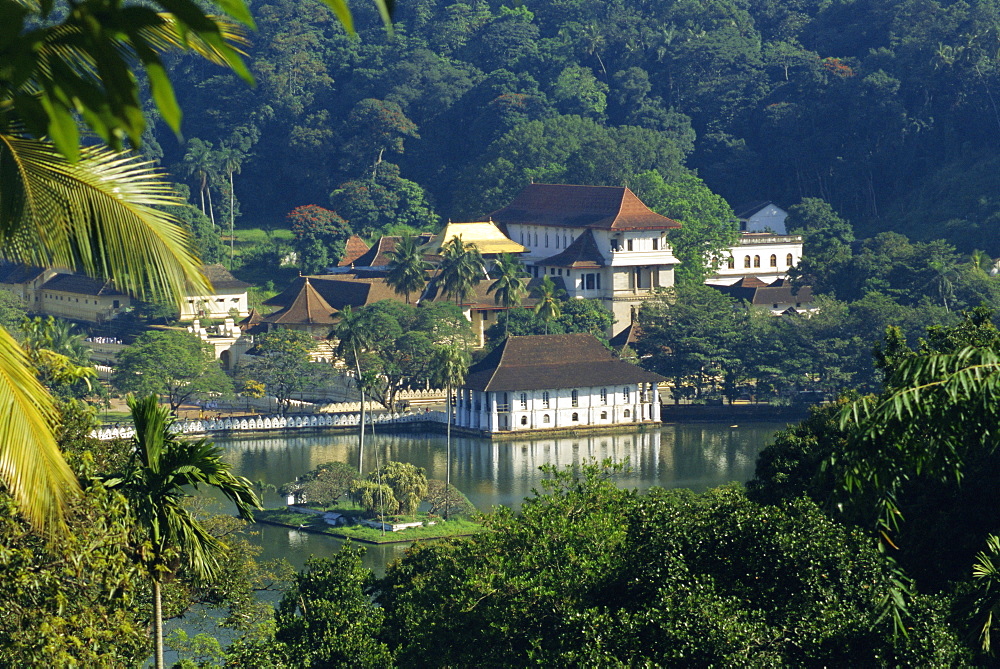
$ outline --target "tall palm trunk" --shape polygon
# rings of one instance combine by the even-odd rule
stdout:
[[[449,382],[447,386],[446,400],[447,404],[446,439],[446,477],[445,500],[445,520],[449,519],[450,510],[449,497],[450,488],[451,442],[452,397],[452,384]]]
[[[206,188],[208,197],[208,207],[210,218],[214,227],[216,223],[214,215],[214,207],[212,201],[211,190],[210,186]]]
[[[233,172],[231,169],[229,173],[230,189],[230,260],[230,270],[233,270],[234,250],[234,210],[235,202],[234,181]]]
[[[152,579],[154,618],[153,622],[154,632],[154,659],[156,669],[164,669],[163,644],[163,628],[161,587],[159,581],[154,578]]]
[[[205,192],[207,185],[207,175],[205,172],[201,172],[201,183],[199,193],[200,191],[201,209],[204,216],[207,212],[206,213],[205,197]]]
[[[352,348],[354,353],[356,370],[358,380],[358,384],[361,398],[360,417],[359,446],[359,476],[363,474],[363,457],[365,430],[365,419],[366,415],[365,408],[365,396],[364,387],[356,345],[352,343]]]

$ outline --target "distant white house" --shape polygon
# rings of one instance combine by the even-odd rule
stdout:
[[[212,285],[212,293],[203,295],[195,294],[186,295],[181,306],[180,321],[190,321],[196,319],[223,319],[234,315],[245,318],[249,313],[248,292],[249,284],[236,279],[222,264],[204,265],[201,269]]]
[[[803,241],[801,235],[783,235],[756,232],[754,233],[741,233],[738,244],[722,252],[723,261],[715,273],[707,278],[705,282],[710,285],[732,285],[747,277],[755,277],[768,284],[780,279],[788,279],[790,269],[801,261],[803,250]]]
[[[736,216],[739,221],[741,232],[773,233],[780,235],[786,234],[785,220],[788,215],[787,211],[769,201],[763,201],[736,208]]]
[[[591,334],[574,334],[509,337],[481,361],[470,367],[464,385],[458,390],[453,425],[487,434],[554,430],[577,430],[660,422],[657,384],[665,378],[616,358]]]

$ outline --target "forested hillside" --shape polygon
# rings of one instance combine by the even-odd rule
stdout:
[[[1000,134],[1000,10],[996,1],[870,0],[523,0],[513,9],[496,0],[408,0],[398,3],[394,35],[388,35],[369,3],[354,6],[359,38],[349,38],[327,9],[307,0],[266,0],[254,6],[259,30],[248,36],[255,90],[195,59],[175,62],[180,102],[187,113],[182,144],[162,125],[157,132],[164,165],[192,187],[192,201],[213,193],[217,215],[228,221],[230,181],[242,206],[237,225],[281,226],[286,213],[306,203],[330,207],[364,235],[401,221],[419,227],[447,218],[466,219],[492,211],[530,180],[620,185],[651,169],[673,182],[691,169],[732,204],[769,198],[787,207],[806,197],[824,198],[866,237],[883,230],[900,230],[916,240],[945,238],[966,253],[976,248],[1000,255],[1000,237],[987,234],[1000,209],[997,145]]]

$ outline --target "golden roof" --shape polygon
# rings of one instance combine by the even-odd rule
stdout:
[[[457,235],[463,242],[473,244],[481,254],[522,253],[526,251],[525,247],[509,239],[490,221],[482,222],[448,223],[442,231],[437,234],[426,244],[419,248],[424,253],[430,255],[440,255],[441,247]]]

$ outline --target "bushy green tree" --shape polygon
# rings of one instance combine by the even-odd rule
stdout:
[[[150,331],[138,336],[134,342],[119,353],[112,381],[113,385],[123,392],[161,395],[174,412],[184,403],[194,398],[210,394],[232,395],[233,389],[232,382],[222,369],[214,354],[214,348],[200,340],[197,335],[178,331]]]
[[[303,390],[318,380],[324,371],[320,364],[311,362],[310,353],[316,342],[311,335],[300,331],[285,329],[281,329],[262,334],[256,339],[256,355],[242,365],[238,372],[240,378],[253,380],[263,384],[268,394],[276,398],[280,412],[286,410],[293,393]]]
[[[669,231],[671,249],[680,262],[675,272],[677,283],[701,282],[706,275],[711,273],[726,259],[722,256],[728,248],[736,244],[739,236],[736,218],[726,201],[709,190],[703,181],[693,174],[683,172],[670,182],[665,181],[658,171],[649,171],[635,176],[629,184],[638,197],[654,211],[681,223],[681,228]]]

